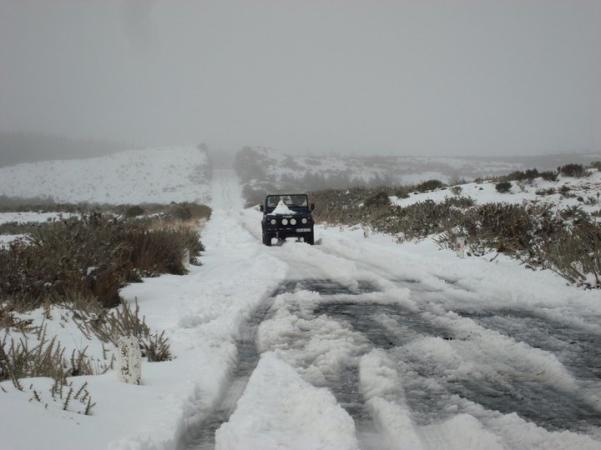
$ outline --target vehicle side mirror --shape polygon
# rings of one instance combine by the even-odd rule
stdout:
[[[261,205],[260,204],[259,209],[261,212],[264,212],[264,207],[265,206]]]
[[[315,205],[316,204],[312,203],[310,205],[310,211],[313,211],[315,209]]]

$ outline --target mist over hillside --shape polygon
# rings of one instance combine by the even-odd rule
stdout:
[[[105,156],[123,149],[127,146],[104,140],[89,140],[75,139],[56,135],[37,133],[9,132],[0,132],[0,167],[29,162]]]
[[[249,204],[255,204],[267,193],[290,191],[314,191],[328,189],[342,189],[354,187],[375,187],[387,185],[410,185],[433,179],[448,183],[462,180],[469,181],[479,178],[504,175],[513,171],[534,168],[543,170],[554,169],[561,165],[572,163],[586,164],[601,158],[599,154],[567,154],[514,157],[443,157],[409,156],[368,154],[364,155],[319,155],[303,156],[286,154],[269,148],[246,146],[236,154],[235,165],[244,187],[244,194]]]

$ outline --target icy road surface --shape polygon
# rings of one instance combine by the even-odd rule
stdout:
[[[197,425],[185,431],[178,442],[181,449],[510,449],[601,449],[601,299],[598,292],[584,292],[568,286],[553,273],[529,271],[510,260],[461,259],[449,252],[437,250],[431,243],[397,245],[385,236],[364,237],[362,230],[317,229],[321,244],[313,246],[295,242],[259,250],[286,268],[284,277],[243,325],[237,339],[237,361],[218,399]],[[242,204],[234,175],[224,172],[215,174],[214,208],[232,209]],[[234,214],[242,227],[260,241],[260,215],[254,210],[241,210]],[[222,229],[222,238],[234,247],[239,241]]]

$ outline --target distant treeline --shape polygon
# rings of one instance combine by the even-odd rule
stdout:
[[[21,163],[48,160],[84,158],[106,155],[124,149],[125,146],[106,141],[92,140],[79,140],[53,135],[33,133],[9,132],[0,132],[0,167]]]

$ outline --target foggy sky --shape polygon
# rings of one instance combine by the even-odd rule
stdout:
[[[527,154],[601,149],[601,2],[597,0],[272,0],[37,0],[0,0],[0,131],[33,131],[155,145],[206,142],[213,147],[236,148],[245,145],[265,145],[289,151],[394,152],[409,154]]]

